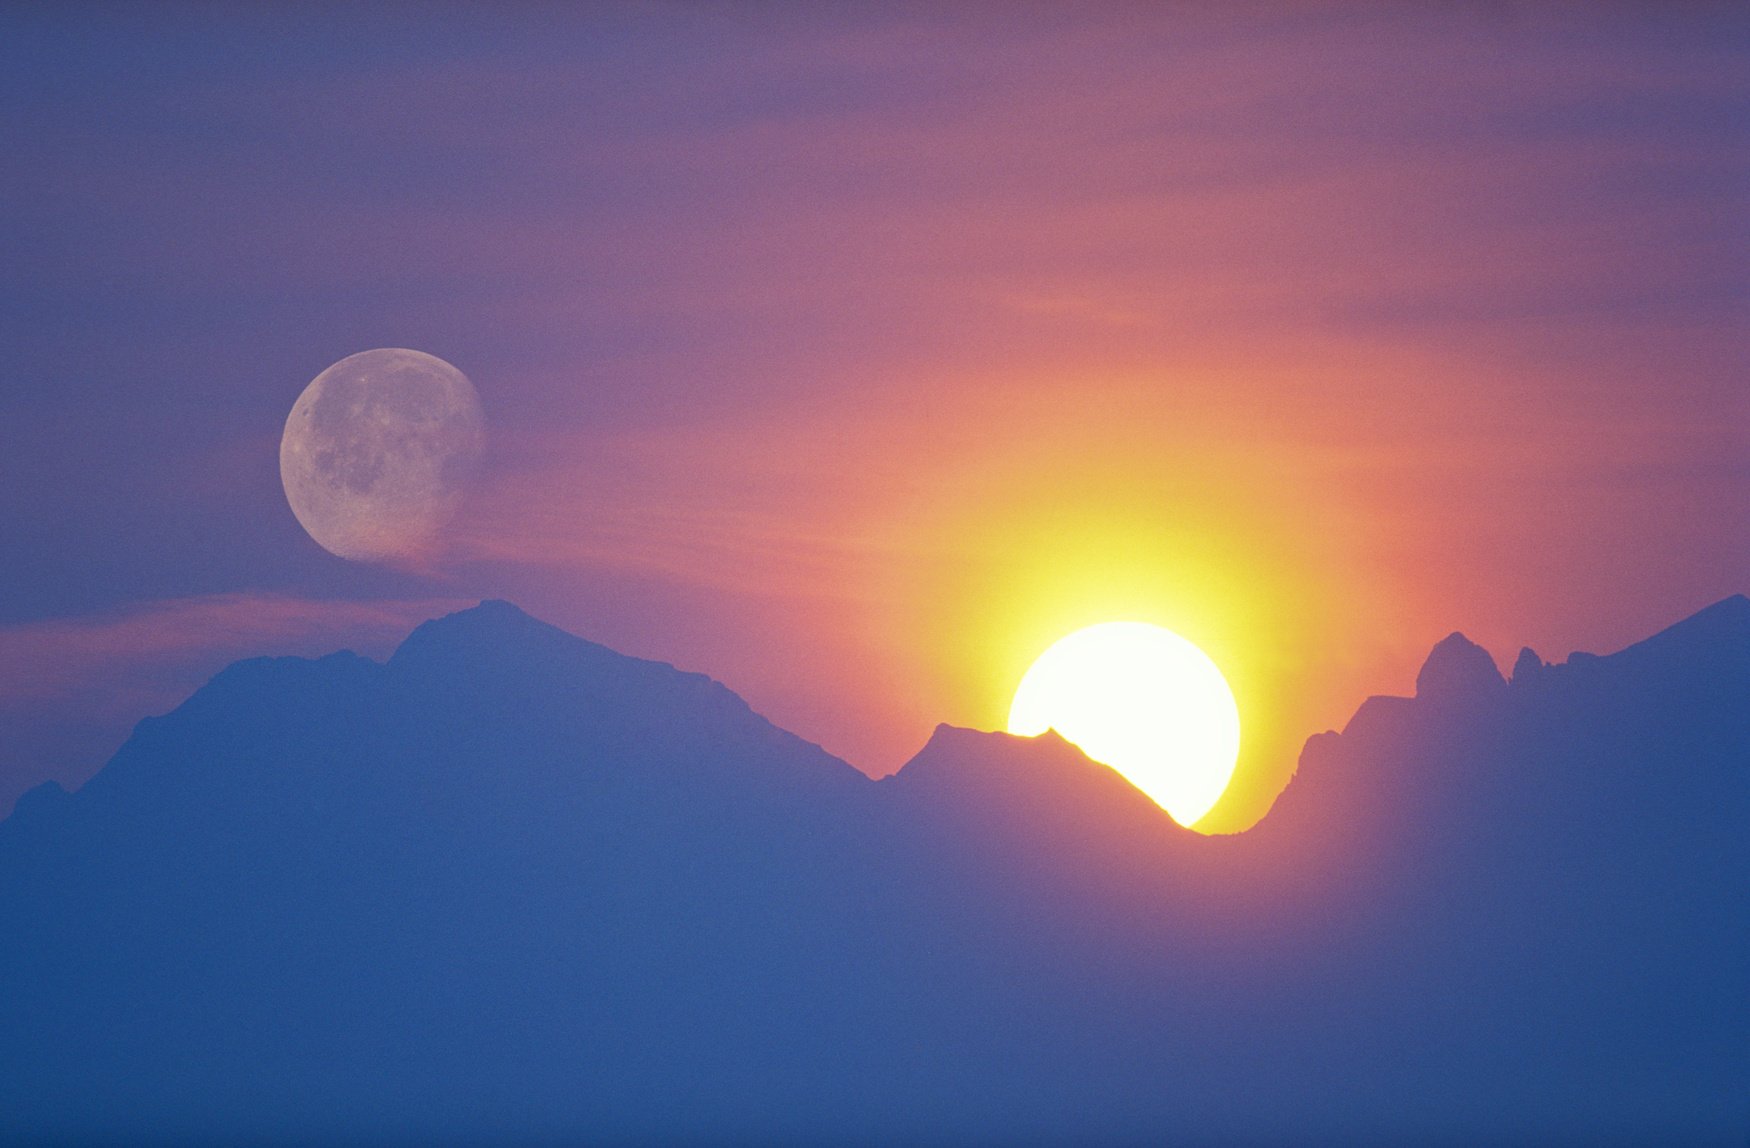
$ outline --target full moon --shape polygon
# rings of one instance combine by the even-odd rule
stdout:
[[[444,360],[412,349],[375,349],[348,356],[324,370],[304,389],[288,416],[280,448],[280,470],[286,497],[297,520],[317,543],[338,557],[367,562],[406,560],[425,554],[441,528],[454,515],[484,447],[485,424],[477,393],[466,375]]]
[[[1219,668],[1194,644],[1162,627],[1136,622],[1113,622],[1086,627],[1059,640],[1038,657],[1015,690],[1007,731],[1029,737],[1054,729],[1091,758],[1116,770],[1187,828],[1208,813],[1226,789],[1236,765],[1241,725],[1234,696]]]

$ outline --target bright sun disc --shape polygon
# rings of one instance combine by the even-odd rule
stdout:
[[[1114,768],[1182,825],[1191,826],[1211,809],[1229,784],[1239,753],[1240,721],[1234,697],[1218,666],[1191,642],[1163,628],[1146,623],[1114,622],[1088,626],[1059,640],[1038,657],[1017,687],[1008,722],[1009,733],[1032,737],[1053,728],[1092,759]]]

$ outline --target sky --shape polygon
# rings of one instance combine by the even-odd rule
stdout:
[[[1074,627],[1121,618],[1164,623],[1208,651],[1234,684],[1245,732],[1234,787],[1201,828],[1240,830],[1264,813],[1310,734],[1342,725],[1365,695],[1408,692],[1430,646],[1459,629],[1509,665],[1518,649],[1611,651],[1750,585],[1750,228],[1750,14],[1739,5],[1440,5],[385,5],[9,5],[0,16],[0,336],[0,809],[43,779],[81,783],[147,714],[166,711],[232,659],[348,648],[382,657],[421,619],[494,596],[621,651],[711,673],[772,719],[877,776],[901,767],[940,722],[996,729],[1031,658]],[[477,386],[490,434],[480,478],[435,560],[416,569],[344,562],[315,545],[285,504],[276,452],[292,402],[329,363],[373,347],[416,347],[457,365]]]

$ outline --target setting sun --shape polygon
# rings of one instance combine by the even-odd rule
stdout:
[[[1161,627],[1141,622],[1112,622],[1085,627],[1057,641],[1036,659],[1016,689],[1007,727],[1010,733],[1031,737],[1052,728],[1093,759],[1115,769],[1180,823],[1190,827],[1211,809],[1227,787],[1237,762],[1240,734],[1239,711],[1227,682],[1215,663],[1191,642]]]

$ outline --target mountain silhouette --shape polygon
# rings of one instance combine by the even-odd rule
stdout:
[[[1750,601],[1738,595],[1620,653],[1549,664],[1527,650],[1505,679],[1487,653],[1456,634],[1434,647],[1411,698],[1369,698],[1342,731],[1313,736],[1275,809],[1246,834],[1203,838],[1053,733],[1032,740],[942,726],[907,766],[880,782],[766,721],[716,681],[606,650],[494,601],[420,626],[383,665],[350,654],[238,662],[165,717],[145,719],[111,763],[75,794],[50,784],[26,794],[0,828],[0,1133],[14,1142],[309,1142],[1304,1143],[1743,1142],[1750,1125]]]

